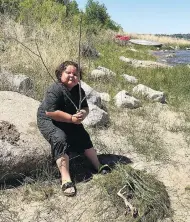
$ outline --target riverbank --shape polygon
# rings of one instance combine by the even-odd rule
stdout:
[[[122,199],[116,193],[127,183],[130,188],[127,198],[139,208],[139,217],[143,218],[147,215],[156,207],[162,218],[166,217],[165,210],[171,207],[173,212],[168,212],[169,221],[186,222],[190,219],[189,192],[188,187],[189,183],[190,161],[190,95],[189,91],[190,81],[190,69],[186,66],[178,66],[170,68],[150,68],[134,67],[119,60],[121,56],[133,59],[156,61],[156,57],[149,53],[150,48],[133,45],[121,46],[114,42],[114,32],[104,30],[95,34],[91,33],[90,39],[83,30],[81,43],[92,46],[100,53],[99,57],[81,57],[81,65],[84,71],[83,80],[99,92],[105,92],[110,95],[111,101],[105,102],[103,108],[109,113],[110,121],[109,125],[101,128],[97,127],[88,129],[94,145],[98,152],[100,158],[116,163],[114,157],[119,159],[114,170],[110,175],[104,176],[93,175],[88,181],[84,171],[87,167],[82,165],[81,156],[72,160],[72,170],[78,191],[77,196],[72,199],[63,196],[60,187],[55,168],[45,166],[43,171],[22,181],[19,186],[8,189],[3,185],[0,191],[0,217],[4,220],[21,221],[25,222],[36,221],[62,222],[85,221],[95,222],[112,221],[122,222],[126,221],[137,221],[130,214],[124,215],[126,207]],[[27,27],[11,21],[7,21],[2,29],[6,37],[4,47],[0,52],[0,61],[3,66],[14,73],[22,73],[34,80],[35,90],[34,97],[37,101],[42,99],[45,91],[52,81],[40,59],[30,51],[13,39],[18,35],[18,40],[37,53],[36,41],[43,59],[50,73],[54,76],[54,71],[57,65],[65,60],[71,60],[78,61],[78,31],[72,27],[69,23],[62,26],[56,24],[41,28]],[[114,105],[114,97],[119,91],[124,90],[133,95],[134,84],[124,81],[123,74],[133,76],[142,84],[165,93],[167,103],[163,104],[152,102],[143,97],[139,97],[143,106],[136,109],[118,108]],[[92,78],[90,73],[99,66],[106,67],[116,74],[114,77]],[[139,196],[134,196],[134,190],[138,195],[139,187],[144,188],[146,192],[140,192],[142,198],[140,202],[136,202]],[[129,181],[131,175],[138,178],[138,183],[135,182],[136,190]],[[123,166],[130,163],[134,170],[134,174],[127,174],[129,168]],[[163,198],[157,202],[157,194],[161,193],[160,188],[164,193]],[[37,130],[37,126],[32,122],[33,130]],[[2,83],[0,90],[7,90]],[[151,204],[145,209],[146,200]],[[148,190],[152,195],[144,196]],[[153,217],[149,222],[155,221]],[[83,176],[81,180],[76,179]],[[7,116],[12,116],[7,112]],[[32,134],[32,130],[27,133]],[[145,182],[141,178],[146,178]]]
[[[168,37],[164,36],[159,36],[143,34],[128,33],[131,37],[132,38],[144,39],[146,40],[158,42],[162,43],[164,48],[172,49],[170,48],[172,47],[174,49],[185,49],[190,47],[190,40],[181,39],[177,38]]]

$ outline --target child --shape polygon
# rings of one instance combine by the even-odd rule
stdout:
[[[61,187],[63,191],[66,196],[73,196],[76,194],[76,190],[74,184],[72,183],[69,171],[69,153],[73,151],[80,153],[84,153],[89,159],[92,163],[96,170],[101,173],[106,173],[110,171],[109,165],[101,165],[99,161],[91,140],[87,132],[82,125],[82,121],[85,119],[89,112],[89,110],[84,90],[81,87],[81,95],[82,101],[81,108],[78,112],[77,109],[79,106],[80,97],[79,88],[79,83],[81,76],[81,72],[78,66],[75,62],[69,61],[65,61],[56,69],[55,73],[58,81],[54,83],[49,87],[43,100],[41,104],[38,109],[37,118],[38,125],[39,129],[44,137],[51,145],[52,155],[59,169],[61,176],[62,183]]]

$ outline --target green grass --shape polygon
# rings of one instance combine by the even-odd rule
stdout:
[[[188,103],[190,98],[190,79],[189,77],[190,73],[190,69],[186,66],[178,66],[171,68],[153,68],[155,69],[147,68],[135,68],[130,65],[123,62],[119,60],[119,56],[124,56],[128,58],[133,58],[143,60],[156,60],[154,56],[149,54],[148,50],[144,48],[137,52],[133,52],[128,50],[128,46],[120,46],[113,42],[108,44],[99,45],[98,48],[102,55],[101,57],[93,61],[94,67],[103,66],[110,69],[117,74],[116,78],[114,77],[109,79],[107,78],[103,80],[91,80],[86,74],[85,78],[90,84],[98,89],[98,90],[108,92],[112,97],[119,91],[124,89],[130,92],[134,86],[130,84],[125,82],[121,75],[122,74],[126,74],[134,76],[139,79],[139,83],[143,84],[156,90],[165,92],[167,101],[171,105],[177,107],[182,104]]]

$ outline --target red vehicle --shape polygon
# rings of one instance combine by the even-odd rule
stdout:
[[[119,34],[115,36],[116,39],[124,41],[129,41],[130,40],[130,36],[119,35]]]

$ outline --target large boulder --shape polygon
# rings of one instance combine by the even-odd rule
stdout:
[[[105,102],[109,102],[110,101],[110,97],[109,94],[105,93],[100,93],[96,91],[91,87],[87,84],[85,82],[81,81],[81,87],[84,89],[88,103],[89,107],[89,114],[83,122],[85,126],[91,127],[104,126],[109,122],[109,118],[108,113],[103,110],[102,107],[103,107],[102,100]]]
[[[19,93],[10,91],[0,91],[0,159],[0,183],[10,179],[15,179],[21,177],[23,177],[28,174],[35,173],[36,170],[43,168],[45,163],[51,158],[51,151],[49,143],[43,138],[37,126],[37,122],[36,115],[38,107],[40,102]],[[83,124],[91,127],[98,126],[103,126],[107,124],[108,120],[108,114],[97,106],[89,103],[90,112]]]
[[[85,92],[88,103],[90,103],[96,105],[101,108],[102,106],[101,98],[100,93],[95,90],[87,84],[85,82],[81,81],[81,86]]]
[[[85,125],[90,127],[105,126],[108,124],[109,120],[108,113],[101,109],[97,106],[92,104],[89,104],[89,111],[90,111],[88,116],[87,116],[83,122],[84,124]]]
[[[8,90],[18,92],[28,96],[33,96],[34,92],[34,84],[32,80],[32,79],[27,76],[23,74],[14,74],[9,71],[5,70],[2,66],[1,68],[0,77],[0,85],[2,85],[4,90]]]
[[[39,102],[33,99],[15,92],[7,91],[0,91],[0,153],[0,183],[7,179],[14,179],[32,172],[42,167],[47,160],[50,156],[50,149],[49,145],[45,139],[41,135],[37,127],[36,118],[36,114]]]

